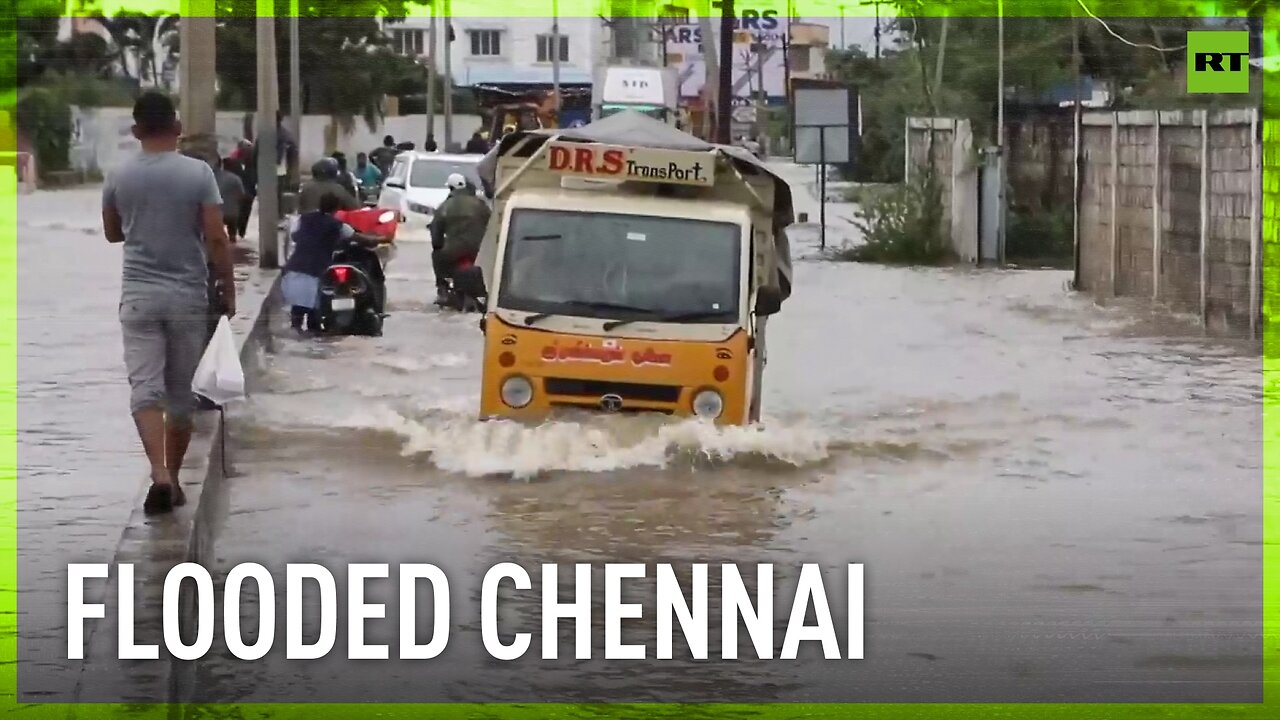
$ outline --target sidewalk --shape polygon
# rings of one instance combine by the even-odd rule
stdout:
[[[24,660],[21,701],[68,702],[96,687],[98,700],[115,700],[127,696],[150,703],[167,698],[168,662],[127,665],[115,659],[114,600],[106,620],[87,623],[88,662],[66,660],[66,564],[73,562],[137,563],[135,585],[156,585],[155,573],[203,553],[196,517],[210,512],[200,498],[216,462],[218,418],[215,413],[202,413],[183,474],[189,504],[171,516],[145,519],[140,510],[146,486],[145,461],[128,413],[128,391],[117,315],[120,287],[120,247],[108,244],[101,235],[101,186],[36,192],[18,197],[17,262],[30,282],[20,282],[18,304],[19,418],[19,572],[23,579],[19,610],[19,656]],[[230,323],[241,347],[249,346],[278,273],[256,268],[256,239],[250,238],[235,249],[238,315]],[[139,598],[140,641],[152,642],[144,597]],[[90,581],[86,601],[99,602],[116,588]]]

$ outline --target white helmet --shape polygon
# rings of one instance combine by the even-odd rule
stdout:
[[[447,183],[448,188],[456,190],[459,189],[464,189],[467,185],[467,180],[461,173],[451,173],[447,179]]]

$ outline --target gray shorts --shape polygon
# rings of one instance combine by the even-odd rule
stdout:
[[[189,422],[195,408],[195,400],[192,388],[193,377],[207,345],[210,309],[207,304],[193,297],[130,297],[121,302],[119,314],[123,332],[124,357],[131,388],[131,412],[152,408],[163,409],[170,421]]]

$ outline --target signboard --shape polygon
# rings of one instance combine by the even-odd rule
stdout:
[[[706,153],[580,143],[550,141],[546,154],[545,170],[562,175],[603,180],[667,183],[709,187],[714,185],[714,153]]]
[[[617,104],[644,104],[661,106],[665,104],[661,71],[649,68],[616,67],[608,69],[605,74],[603,91],[601,96],[605,102]]]
[[[747,105],[749,106],[735,106],[732,111],[732,117],[735,122],[747,124],[754,123],[757,116],[756,107]]]
[[[795,162],[802,164],[840,164],[852,162],[856,153],[857,140],[860,134],[859,98],[855,89],[830,83],[798,84],[793,93],[793,105],[795,132]]]
[[[764,91],[769,98],[783,99],[786,95],[784,47],[785,27],[777,12],[772,10],[759,11],[741,10],[735,26],[731,77],[732,99],[753,102],[760,89],[762,75]],[[680,95],[687,98],[700,96],[706,84],[705,53],[718,42],[719,16],[712,18],[713,31],[716,43],[704,43],[700,26],[696,23],[688,23],[666,27],[665,48],[670,65],[677,68],[680,81]],[[758,53],[756,45],[762,45],[764,49]]]

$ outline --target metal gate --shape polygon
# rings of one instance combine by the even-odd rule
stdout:
[[[1002,258],[1001,240],[1004,202],[1001,164],[1002,158],[997,148],[988,147],[983,150],[982,157],[979,198],[979,262],[983,264],[998,264]]]

